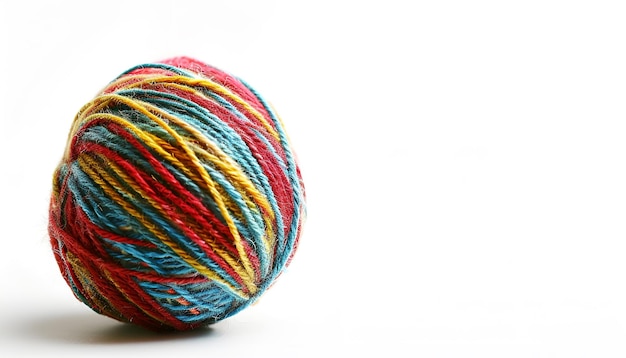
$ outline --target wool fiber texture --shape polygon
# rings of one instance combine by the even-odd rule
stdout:
[[[157,330],[188,330],[217,322],[237,313],[259,298],[275,281],[291,260],[297,248],[305,213],[305,194],[301,175],[282,123],[273,108],[245,81],[192,58],[178,57],[159,62],[136,66],[121,74],[78,112],[71,127],[65,152],[54,174],[49,213],[49,235],[53,252],[63,277],[77,298],[95,311],[118,320]]]

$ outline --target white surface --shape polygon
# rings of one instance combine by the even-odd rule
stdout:
[[[625,226],[626,210],[626,8],[621,1],[547,1],[315,2],[305,6],[299,2],[106,1],[98,6],[60,2],[8,1],[0,3],[0,164],[0,225],[3,229],[0,254],[0,356],[132,357],[355,357],[359,356],[412,357],[622,357],[626,355]],[[309,216],[301,246],[291,268],[257,305],[212,328],[189,334],[157,336],[96,315],[74,299],[58,272],[47,243],[46,222],[51,173],[61,155],[69,125],[76,111],[113,77],[130,66],[177,55],[191,55],[245,78],[273,102],[283,117],[300,159],[309,197]]]

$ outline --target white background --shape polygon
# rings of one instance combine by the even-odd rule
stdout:
[[[124,1],[96,2],[4,1],[0,10],[0,356],[133,357],[459,357],[624,357],[626,353],[626,244],[626,6],[620,1],[315,1]],[[179,55],[193,56],[244,78],[269,99],[281,114],[298,155],[308,191],[308,219],[299,251],[288,271],[258,304],[208,329],[176,335],[158,335],[99,316],[75,299],[58,271],[49,248],[46,225],[52,171],[59,161],[73,115],[106,83],[131,66]]]

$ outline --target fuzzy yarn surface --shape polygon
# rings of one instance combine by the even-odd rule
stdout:
[[[81,108],[73,122],[62,159],[54,173],[48,227],[52,249],[62,275],[76,297],[95,311],[118,320],[154,329],[186,330],[214,323],[239,312],[260,297],[288,265],[296,250],[305,213],[305,193],[301,175],[282,123],[274,110],[254,89],[240,79],[195,59],[180,57],[131,68],[112,81],[90,102]]]

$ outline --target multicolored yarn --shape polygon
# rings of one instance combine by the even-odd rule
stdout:
[[[256,300],[276,279],[289,263],[297,247],[304,215],[304,189],[299,169],[278,116],[263,98],[245,82],[206,64],[182,57],[134,67],[122,74],[79,111],[71,129],[65,154],[54,174],[49,221],[49,233],[54,254],[63,276],[77,298],[97,312],[119,320],[154,329],[187,330],[219,321],[240,311]]]

